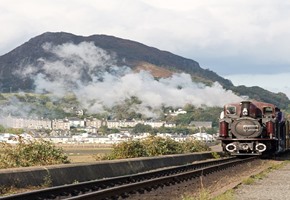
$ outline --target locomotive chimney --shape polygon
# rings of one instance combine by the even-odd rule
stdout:
[[[242,101],[241,104],[242,104],[241,107],[241,116],[249,116],[250,106],[251,102],[249,101]]]

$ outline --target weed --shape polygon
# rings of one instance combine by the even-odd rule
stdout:
[[[222,194],[218,196],[213,198],[212,200],[234,200],[234,192],[231,188],[231,190],[229,190]]]
[[[213,158],[218,159],[222,157],[217,153],[217,152],[213,152],[211,153]]]
[[[51,187],[52,185],[52,179],[50,174],[48,173],[43,179],[44,181],[42,185],[44,187]]]
[[[255,178],[254,177],[250,177],[246,179],[241,182],[246,185],[250,185],[254,183],[255,182]]]

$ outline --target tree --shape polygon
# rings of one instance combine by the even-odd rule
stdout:
[[[147,132],[152,133],[153,131],[152,127],[150,125],[146,125],[138,123],[133,129],[132,132],[135,133],[145,133]]]
[[[107,126],[101,126],[98,131],[103,135],[108,135],[109,134],[109,130]]]

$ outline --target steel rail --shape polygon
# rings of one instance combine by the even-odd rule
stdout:
[[[178,174],[174,174],[160,178],[156,178],[135,183],[132,183],[125,185],[118,186],[113,188],[105,189],[106,190],[92,192],[90,193],[68,198],[65,200],[81,200],[110,199],[118,199],[118,197],[126,198],[131,194],[140,193],[144,193],[144,191],[151,191],[152,189],[156,189],[160,187],[176,184],[176,183],[195,178],[199,178],[201,176],[205,176],[212,173],[231,167],[247,162],[251,161],[257,158],[251,157],[250,158],[237,160],[233,160],[226,163],[221,163],[203,168],[197,169],[192,171],[184,172]]]
[[[82,199],[91,198],[90,196],[97,195],[100,199],[111,194],[117,195],[126,196],[126,193],[138,192],[142,191],[142,187],[150,188],[154,185],[154,187],[161,186],[168,184],[168,180],[177,180],[177,177],[181,177],[183,173],[184,174],[190,173],[195,174],[202,175],[198,173],[202,173],[205,174],[221,169],[223,165],[232,165],[238,161],[238,163],[247,161],[247,159],[228,158],[224,159],[220,159],[209,161],[204,161],[196,163],[163,169],[159,169],[153,171],[136,174],[91,181],[48,188],[24,193],[1,197],[0,200],[27,200],[36,199],[40,200],[57,199]],[[152,184],[158,180],[162,182],[156,184]],[[162,180],[167,181],[167,183],[163,183]],[[91,197],[96,198],[98,197]]]

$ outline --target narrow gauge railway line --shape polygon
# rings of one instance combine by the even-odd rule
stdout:
[[[247,162],[253,161],[257,157],[252,157],[243,159],[233,158],[217,159],[218,160],[204,161],[186,165],[178,166],[136,174],[91,181],[73,184],[54,187],[18,194],[2,197],[0,200],[29,200],[33,199],[42,200],[52,200],[56,199],[79,200],[106,199],[120,199],[128,197],[132,194],[138,193],[142,194],[145,191],[150,191],[160,187],[164,187],[195,178],[223,170]]]

